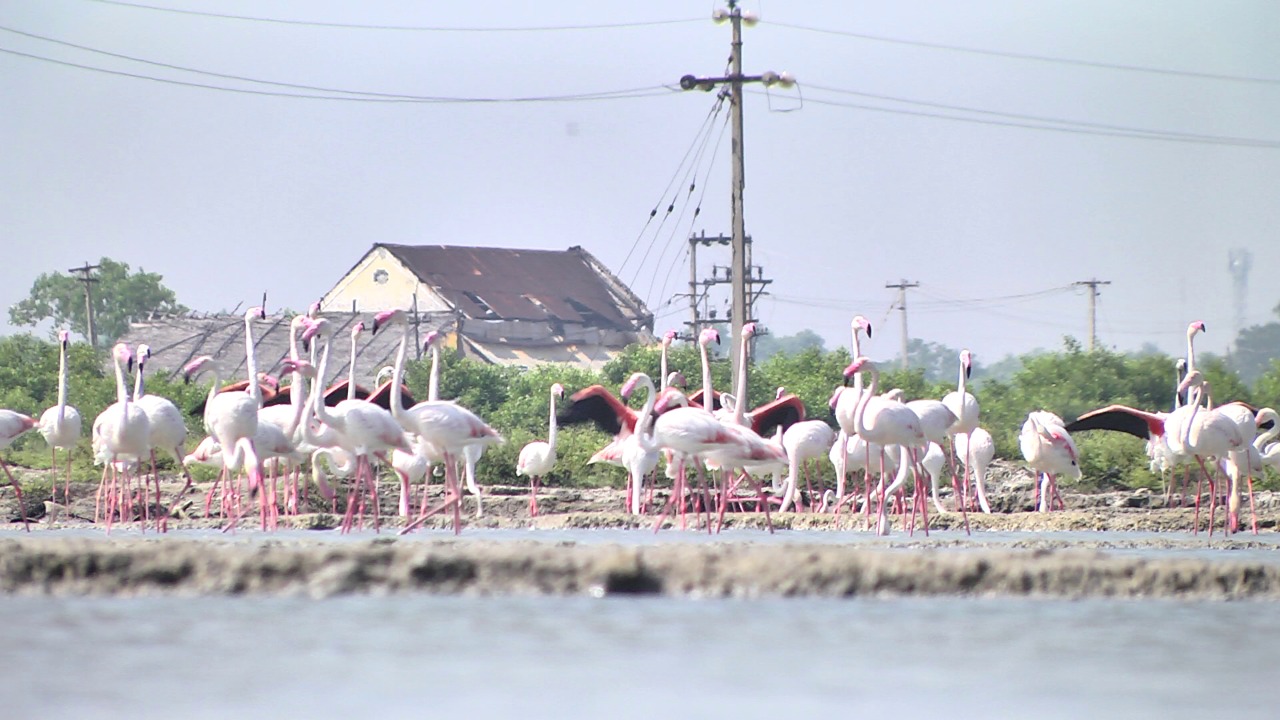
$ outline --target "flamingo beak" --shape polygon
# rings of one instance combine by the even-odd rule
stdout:
[[[870,323],[867,323],[865,327],[868,339],[872,337],[872,327]]]

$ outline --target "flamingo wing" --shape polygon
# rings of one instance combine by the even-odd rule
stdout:
[[[789,394],[757,407],[747,414],[751,429],[764,438],[770,436],[779,427],[785,430],[796,423],[803,421],[806,415],[805,408],[801,400],[793,394]]]
[[[1144,440],[1152,436],[1162,436],[1164,432],[1164,421],[1160,416],[1121,405],[1113,405],[1086,413],[1064,427],[1068,433],[1091,430],[1110,430],[1122,432]]]

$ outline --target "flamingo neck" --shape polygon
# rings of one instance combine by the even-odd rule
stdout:
[[[1269,415],[1267,416],[1272,422],[1272,427],[1257,436],[1254,441],[1255,448],[1261,451],[1276,438],[1280,436],[1280,416]]]
[[[145,395],[144,362],[138,360],[136,367],[133,397],[135,401]]]
[[[342,418],[330,414],[323,399],[323,394],[317,386],[313,391],[311,399],[315,415],[321,422],[337,431],[342,423]],[[321,353],[321,359],[316,381],[322,383],[327,370],[331,347],[331,340],[326,337],[324,349]]]
[[[957,391],[961,398],[963,404],[963,397],[966,391],[966,375],[964,362],[962,361],[959,369]]]
[[[401,337],[393,367],[391,393],[391,411],[394,418],[404,427],[406,420],[406,412],[403,404],[402,381],[407,352],[408,332],[408,323],[402,323],[401,332]]]
[[[245,319],[245,328],[246,338],[245,342],[246,354],[246,365],[248,376],[248,394],[261,408],[263,401],[261,388],[259,384],[255,353],[255,343],[252,331],[252,320],[251,315],[247,313]]]
[[[647,396],[637,419],[635,434],[637,442],[644,451],[649,452],[658,449],[658,444],[651,434],[654,422],[653,413],[656,404],[657,394],[652,379],[643,374],[639,379],[640,384],[647,391]],[[646,435],[646,427],[650,431]]]
[[[58,395],[58,421],[60,422],[64,419],[67,400],[68,369],[67,364],[67,351],[65,343],[60,342],[59,376]]]
[[[668,361],[668,345],[664,342],[661,348],[660,359],[660,368],[659,389],[664,389],[667,387]]]
[[[556,448],[557,432],[556,403],[556,394],[554,390],[550,393],[549,428],[548,445],[553,452]]]
[[[432,342],[431,353],[431,357],[432,363],[429,377],[428,396],[428,401],[439,401],[440,353],[438,347]]]
[[[869,370],[871,377],[870,387],[858,397],[858,401],[854,413],[854,426],[856,434],[870,441],[867,437],[868,428],[865,424],[865,412],[871,398],[877,394],[879,383],[879,371],[874,365],[870,365]]]
[[[1190,329],[1187,334],[1187,372],[1188,374],[1195,370],[1196,370],[1195,362],[1194,339],[1196,333],[1196,329]]]
[[[700,344],[700,353],[702,368],[703,390],[703,407],[708,411],[712,410],[714,402],[714,397],[712,387],[712,378],[707,347],[705,341]]]
[[[853,359],[861,358],[859,332],[861,330],[860,326],[854,326],[852,333],[852,343]],[[856,397],[860,398],[863,390],[863,376],[861,370],[855,373],[853,388]]]
[[[742,333],[739,356],[738,371],[738,376],[735,390],[737,394],[733,417],[736,424],[746,425],[746,407],[748,403],[747,395],[748,373],[748,358],[749,338],[747,333]]]
[[[354,331],[351,335],[350,360],[348,366],[348,374],[347,399],[352,400],[356,399],[356,361],[358,349],[358,335]]]

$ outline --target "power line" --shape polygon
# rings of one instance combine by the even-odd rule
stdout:
[[[1273,141],[1225,136],[1217,136],[1176,131],[1156,130],[1126,126],[1058,118],[1028,114],[1014,113],[903,98],[898,97],[823,86],[806,83],[804,87],[822,91],[934,108],[1023,120],[1079,127],[1150,135],[1162,137],[1175,137],[1211,141],[1230,141],[1261,146],[1280,147],[1280,141]]]
[[[1188,71],[1057,57],[1025,53],[992,50],[940,43],[912,40],[771,21],[761,21],[781,28],[861,39],[870,41],[990,56],[1093,68],[1201,79],[1206,79],[1269,85],[1280,85],[1280,79],[1266,78],[1194,71]]]
[[[173,14],[231,20],[314,27],[369,30],[481,33],[488,32],[541,32],[639,28],[704,21],[706,18],[688,18],[612,23],[538,26],[452,27],[347,23],[262,17],[173,8],[113,0],[91,0],[103,4]]]
[[[587,102],[669,96],[680,93],[677,89],[664,85],[609,91],[561,95],[510,97],[474,97],[378,96],[374,93],[359,93],[366,96],[314,95],[222,86],[160,77],[81,64],[0,47],[0,53],[12,55],[78,69],[172,85],[252,95],[315,100],[324,100],[348,102],[427,104],[492,104],[527,103]],[[359,91],[338,91],[333,92],[355,93]]]
[[[909,110],[888,108],[807,97],[806,102],[822,105],[875,112],[954,121],[982,125],[1019,128],[1095,136],[1113,137],[1224,146],[1255,147],[1269,149],[1280,148],[1280,141],[1258,140],[1238,138],[1207,136],[1203,139],[1159,134],[1155,131],[1127,132],[1097,130],[1074,127],[1065,127],[1010,121],[991,120]]]

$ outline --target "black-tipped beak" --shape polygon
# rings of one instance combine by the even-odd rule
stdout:
[[[970,379],[972,374],[972,365],[965,365],[965,375],[966,379]]]
[[[133,358],[130,358],[127,363],[127,371],[131,373],[134,370],[135,362]]]
[[[866,328],[867,335],[868,339],[872,337],[872,327],[869,323]]]
[[[371,334],[375,336],[380,326],[378,319],[375,318],[371,325]]]

